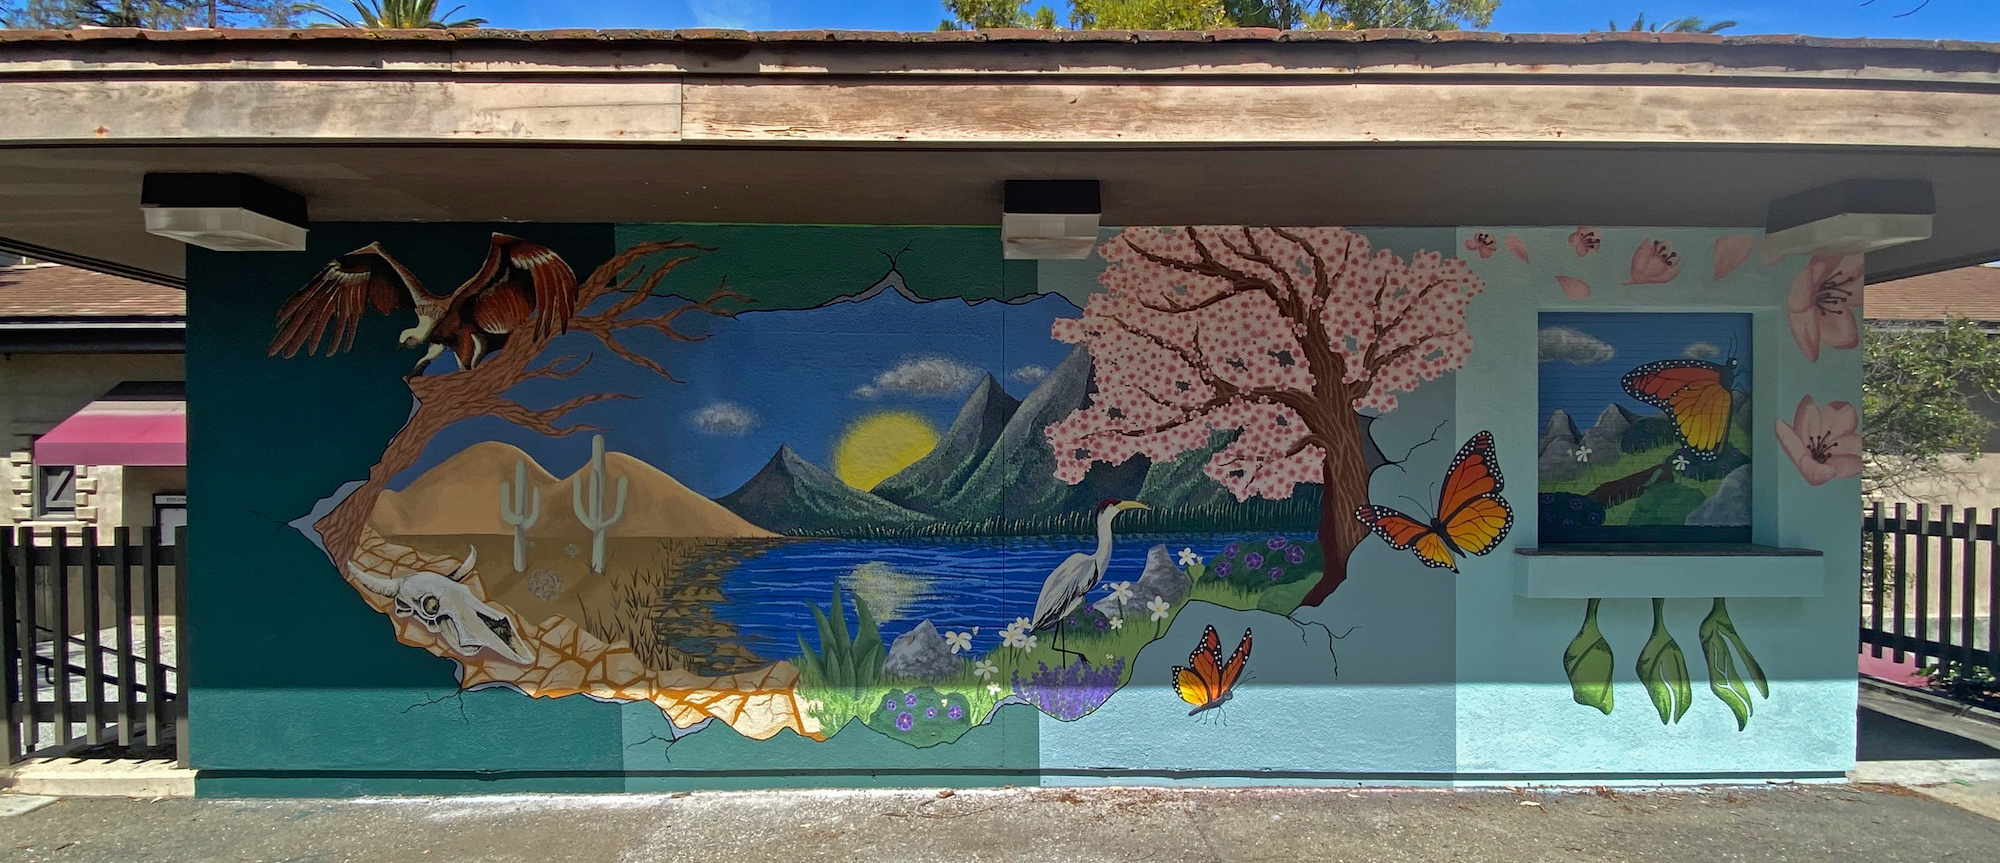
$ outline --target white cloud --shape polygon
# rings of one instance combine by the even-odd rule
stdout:
[[[1721,349],[1712,343],[1702,342],[1695,342],[1686,346],[1683,351],[1684,357],[1699,359],[1711,359],[1721,354]]]
[[[1047,377],[1050,371],[1046,367],[1036,364],[1029,364],[1018,368],[1009,376],[1015,380],[1026,383],[1033,383],[1038,382]]]
[[[1561,362],[1577,365],[1594,365],[1608,361],[1615,356],[1615,349],[1607,343],[1579,330],[1566,327],[1547,327],[1540,330],[1538,336],[1538,355],[1540,363]]]
[[[698,429],[710,434],[734,437],[741,437],[757,425],[758,419],[748,408],[730,402],[714,402],[694,412],[690,419]]]
[[[769,0],[687,0],[687,5],[700,27],[708,28],[759,30],[770,29],[772,18],[772,10]]]
[[[889,394],[896,394],[920,397],[941,397],[962,394],[976,384],[984,373],[981,369],[950,358],[938,356],[917,356],[907,358],[894,367],[877,375],[871,383],[857,388],[853,394],[858,398],[872,399]]]

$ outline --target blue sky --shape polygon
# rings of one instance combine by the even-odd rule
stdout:
[[[1581,432],[1589,430],[1607,404],[1615,403],[1640,416],[1663,412],[1624,393],[1622,376],[1639,365],[1658,360],[1691,357],[1720,363],[1734,357],[1739,363],[1733,389],[1747,391],[1751,372],[1749,316],[1745,314],[1579,313],[1545,313],[1541,315],[1540,402],[1537,429],[1545,429],[1552,410],[1559,407],[1569,413]]]
[[[1925,0],[1877,0],[1863,7],[1864,0],[1503,0],[1491,29],[1518,32],[1573,32],[1605,28],[1609,18],[1625,24],[1642,12],[1652,19],[1692,15],[1713,21],[1728,19],[1740,22],[1734,33],[1804,33],[1829,36],[1862,36],[2000,41],[2000,4],[1992,0],[1930,0],[1928,6],[1900,18]],[[532,29],[579,27],[637,27],[644,28],[733,27],[760,29],[846,28],[850,29],[930,30],[945,16],[939,0],[607,0],[579,5],[513,0],[466,0],[466,13],[487,18],[493,26]]]

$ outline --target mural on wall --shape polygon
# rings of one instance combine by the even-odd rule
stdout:
[[[633,243],[581,279],[556,253],[531,240],[495,233],[483,266],[450,294],[434,294],[380,242],[335,259],[279,309],[272,355],[348,351],[370,309],[407,324],[397,343],[424,354],[405,379],[416,406],[366,477],[328,498],[309,530],[367,603],[392,620],[398,640],[455,661],[462,688],[654,703],[679,730],[718,721],[755,740],[785,732],[823,740],[854,724],[920,748],[954,741],[1007,704],[1029,705],[1058,721],[1083,719],[1129,683],[1138,655],[1185,613],[1227,609],[1284,615],[1324,602],[1347,577],[1346,559],[1372,526],[1394,543],[1405,520],[1418,528],[1404,543],[1432,566],[1492,550],[1512,524],[1488,433],[1467,441],[1426,524],[1367,501],[1370,473],[1391,463],[1369,432],[1398,396],[1459,367],[1472,348],[1463,317],[1481,286],[1462,261],[1423,251],[1405,260],[1341,228],[1132,227],[1103,244],[1099,293],[923,298],[905,282],[894,254],[876,283],[789,307],[716,283],[706,289],[666,281],[692,261],[727,260],[726,252],[675,239]],[[1194,716],[1236,696],[1251,649],[1250,631],[1225,660],[1213,625],[1172,682]]]

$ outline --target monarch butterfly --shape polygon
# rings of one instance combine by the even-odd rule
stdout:
[[[1513,510],[1499,494],[1505,485],[1494,451],[1494,440],[1490,431],[1480,431],[1464,444],[1449,467],[1435,516],[1427,524],[1392,508],[1372,504],[1359,506],[1354,515],[1396,550],[1410,549],[1426,566],[1457,571],[1455,555],[1486,555],[1503,540],[1512,526]]]
[[[1252,646],[1251,631],[1247,628],[1239,644],[1226,663],[1222,661],[1219,638],[1214,626],[1206,626],[1202,639],[1190,654],[1187,667],[1173,666],[1172,677],[1177,692],[1183,700],[1195,706],[1188,712],[1189,717],[1218,707],[1233,697],[1233,690],[1240,677]]]
[[[1734,404],[1733,384],[1738,362],[1733,357],[1722,364],[1696,359],[1671,359],[1648,363],[1634,368],[1622,377],[1624,391],[1640,401],[1661,409],[1672,419],[1676,431],[1688,450],[1701,459],[1715,459],[1726,440]]]

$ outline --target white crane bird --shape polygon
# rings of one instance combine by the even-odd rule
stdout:
[[[1102,500],[1097,507],[1097,545],[1094,554],[1075,553],[1054,569],[1044,582],[1034,612],[1030,632],[1056,627],[1057,652],[1076,656],[1087,664],[1088,660],[1080,654],[1063,648],[1062,621],[1078,609],[1088,594],[1101,582],[1108,568],[1113,544],[1112,521],[1121,512],[1133,509],[1151,509],[1146,503],[1113,499]]]

